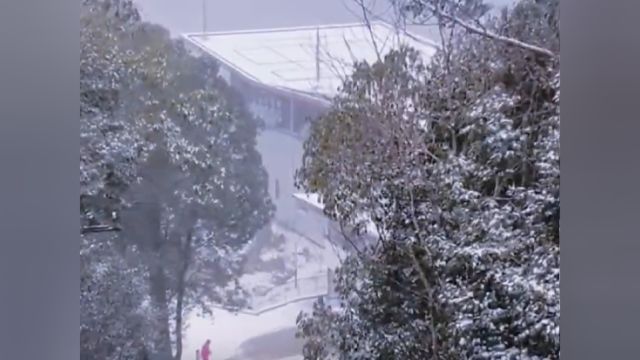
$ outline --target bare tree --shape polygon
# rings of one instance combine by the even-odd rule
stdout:
[[[456,26],[461,28],[470,33],[478,35],[491,40],[496,41],[536,53],[545,57],[553,58],[557,58],[559,55],[548,49],[519,40],[515,38],[501,35],[484,27],[478,18],[469,19],[460,14],[456,14],[454,9],[458,9],[457,2],[450,0],[389,0],[397,4],[400,9],[404,8],[405,12],[410,11],[415,9],[419,9],[420,15],[427,19],[432,16],[436,19],[440,27],[447,27]],[[417,23],[424,24],[424,21]]]

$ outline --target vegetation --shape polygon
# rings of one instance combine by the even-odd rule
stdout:
[[[210,60],[190,55],[182,42],[172,39],[163,27],[142,22],[132,2],[123,0],[88,0],[82,2],[81,65],[81,214],[84,228],[108,224],[123,231],[108,234],[88,232],[81,238],[82,357],[94,359],[130,358],[144,348],[162,359],[181,358],[184,314],[197,307],[206,312],[213,303],[234,307],[242,306],[242,292],[235,282],[239,260],[238,252],[269,220],[273,210],[268,196],[267,177],[256,148],[256,123],[237,96],[216,75],[217,65]]]
[[[299,336],[305,339],[304,359],[434,359],[559,358],[559,68],[558,1],[520,1],[516,6],[497,15],[487,15],[487,7],[478,1],[435,1],[417,0],[404,3],[404,14],[414,22],[434,17],[439,20],[443,41],[441,49],[425,66],[416,52],[407,48],[393,52],[376,64],[358,63],[337,97],[330,112],[316,122],[305,145],[304,164],[297,177],[301,188],[321,195],[328,214],[346,227],[363,225],[363,213],[378,229],[378,243],[353,252],[338,272],[337,291],[343,304],[340,312],[319,301],[312,313],[299,316]]]
[[[364,231],[374,223],[376,242],[352,250],[336,272],[336,291],[342,306],[337,310],[319,299],[311,313],[301,313],[297,323],[306,360],[335,359],[559,359],[559,234],[559,0],[524,0],[496,14],[480,0],[391,0],[405,24],[436,20],[441,34],[441,49],[427,62],[413,48],[398,48],[373,63],[357,62],[328,111],[313,123],[296,180],[301,189],[321,195],[326,213],[344,229]],[[243,247],[270,221],[274,208],[269,199],[267,175],[256,147],[257,124],[241,98],[218,77],[215,61],[191,54],[183,42],[172,38],[163,27],[143,22],[131,0],[81,0],[80,166],[81,356],[83,360],[149,359],[181,359],[185,315],[195,310],[209,312],[213,303],[235,309],[246,305],[246,295],[237,282]]]

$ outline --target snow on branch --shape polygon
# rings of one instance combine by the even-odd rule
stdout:
[[[513,38],[500,35],[469,23],[455,16],[442,11],[433,5],[424,4],[437,18],[450,21],[460,26],[470,32],[479,35],[514,46],[537,53],[544,56],[552,58],[556,58],[557,54],[548,49],[527,43]]]
[[[123,230],[120,227],[111,225],[91,225],[93,226],[89,226],[83,227],[81,229],[81,234],[97,233],[104,232],[115,232]]]

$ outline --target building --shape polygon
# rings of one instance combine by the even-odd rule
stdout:
[[[326,235],[327,228],[315,211],[304,211],[295,196],[294,175],[302,160],[303,142],[308,133],[310,122],[328,108],[331,99],[337,92],[344,77],[348,76],[354,61],[374,62],[390,50],[402,44],[406,44],[420,51],[427,61],[435,52],[438,46],[434,42],[396,29],[384,22],[372,22],[369,27],[364,24],[344,24],[261,30],[184,34],[184,38],[194,51],[205,56],[213,56],[220,64],[219,75],[243,95],[254,115],[262,119],[266,126],[258,137],[258,148],[262,155],[265,168],[269,174],[270,192],[276,208],[275,221],[310,238],[321,238]]]
[[[330,219],[324,215],[324,207],[317,194],[294,193],[293,195],[301,212],[304,213],[304,218],[315,226],[309,228],[307,236],[318,241],[328,240],[331,244],[340,248],[344,248],[349,249],[355,246],[361,249],[366,246],[373,245],[377,242],[379,235],[378,230],[373,222],[365,216],[361,216],[362,228],[357,231],[353,228],[342,228],[337,222]]]

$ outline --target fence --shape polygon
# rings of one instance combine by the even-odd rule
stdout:
[[[264,295],[259,297],[255,297],[251,300],[250,309],[243,311],[247,313],[257,315],[295,302],[329,295],[332,288],[332,273],[328,268],[326,272],[320,272],[315,275],[290,280],[281,285],[276,286],[270,290]]]

